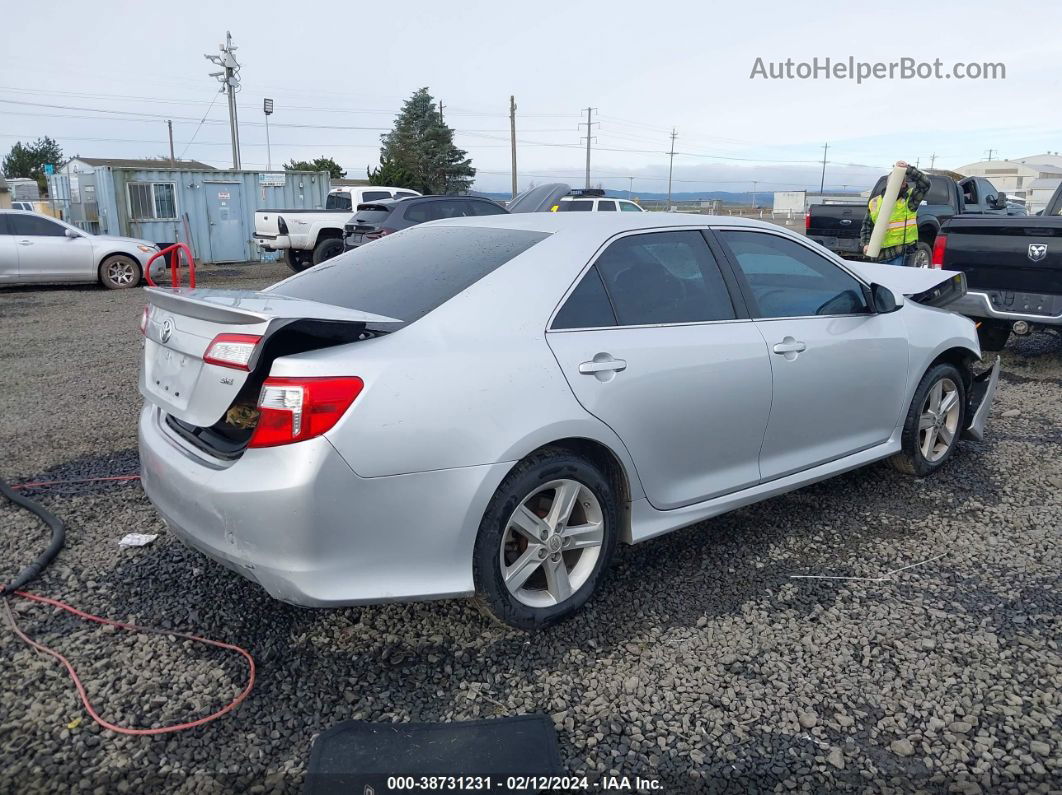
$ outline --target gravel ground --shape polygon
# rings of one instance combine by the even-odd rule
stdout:
[[[342,719],[439,721],[542,711],[554,716],[567,769],[597,780],[608,771],[657,779],[667,792],[832,791],[1059,792],[1062,788],[1062,678],[1059,537],[1062,501],[1062,342],[1039,334],[1010,344],[987,441],[965,444],[942,473],[921,482],[875,465],[640,546],[621,549],[603,591],[580,616],[533,637],[499,628],[462,601],[323,611],[302,610],[272,601],[255,586],[187,549],[169,536],[136,483],[40,490],[41,501],[68,521],[69,545],[32,589],[102,615],[233,642],[249,649],[258,663],[258,685],[244,706],[206,727],[162,737],[126,737],[99,730],[87,717],[62,669],[0,629],[0,792],[298,791],[313,736]],[[135,472],[139,294],[65,287],[0,289],[1,473],[12,482]],[[142,726],[195,717],[229,702],[245,681],[242,660],[229,653],[159,636],[110,631],[21,600],[12,605],[22,628],[71,657],[103,717]],[[0,579],[8,579],[44,546],[42,527],[6,504],[0,508]],[[256,264],[234,272],[203,271],[206,285],[258,286],[287,275],[283,266]],[[131,531],[161,534],[148,548],[118,550],[116,539]],[[922,561],[885,581],[793,579],[800,573],[873,578]]]

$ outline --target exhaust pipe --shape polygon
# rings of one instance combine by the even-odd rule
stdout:
[[[1013,323],[1012,330],[1015,334],[1023,336],[1029,334],[1032,330],[1031,324],[1024,320],[1020,320]]]

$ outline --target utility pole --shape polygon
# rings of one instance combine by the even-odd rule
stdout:
[[[669,156],[669,172],[668,183],[667,206],[667,212],[671,212],[672,200],[672,181],[673,169],[674,147],[676,136],[678,135],[674,127],[670,135],[671,141]]]
[[[273,113],[274,107],[273,99],[266,97],[263,101],[263,110],[265,117],[265,128],[267,143],[267,168],[272,171],[271,156],[271,152],[268,117]]]
[[[827,160],[828,142],[824,143],[824,149],[822,165],[822,170],[820,182],[820,196],[824,191],[824,184],[826,164]]]
[[[440,99],[439,104],[439,108],[440,122],[444,124],[444,120],[443,111],[445,106],[444,105],[442,101]]]
[[[176,164],[175,160],[173,134],[172,120],[167,120],[170,154],[170,162],[171,168],[175,168]]]
[[[992,149],[991,148],[987,150],[987,156],[988,161],[992,161],[993,159],[993,153],[997,151],[998,150]]]
[[[213,63],[221,67],[222,71],[210,73],[210,77],[215,77],[222,85],[221,91],[227,93],[230,127],[230,134],[232,150],[233,168],[239,170],[241,167],[236,94],[239,89],[239,76],[240,66],[235,58],[234,53],[238,48],[232,44],[231,32],[226,31],[226,43],[219,46],[220,56],[208,54],[203,56]]]
[[[633,186],[633,176],[629,176],[628,200],[632,198]]]
[[[587,114],[587,122],[580,122],[579,126],[587,125],[587,132],[585,179],[585,188],[591,188],[590,173],[591,145],[592,138],[591,133],[593,124],[600,124],[592,121],[592,114],[597,109],[590,107],[584,109]]]
[[[516,197],[518,188],[517,171],[516,129],[515,120],[516,105],[514,95],[510,95],[510,117],[511,139],[511,186],[512,198]]]
[[[753,184],[752,201],[752,208],[753,210],[757,209],[757,189],[758,181],[753,180],[752,186]]]
[[[932,169],[935,167],[935,163],[936,155],[934,152],[930,157],[930,169]]]

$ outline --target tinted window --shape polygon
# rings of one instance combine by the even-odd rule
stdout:
[[[390,191],[363,191],[361,201],[366,202],[377,201],[383,199],[387,199],[392,198]]]
[[[596,262],[621,325],[692,322],[732,319],[735,315],[726,287],[714,258],[703,237],[696,231],[675,231],[627,236],[610,245]]]
[[[613,201],[599,201],[597,207],[597,211],[616,211],[616,203]]]
[[[10,234],[30,236],[65,236],[65,227],[37,215],[29,215],[13,214],[8,216]]]
[[[859,282],[835,264],[798,243],[777,235],[755,232],[724,231],[719,234],[728,246],[738,267],[744,275],[758,307],[754,308],[757,317],[770,318],[864,313],[869,310]]]
[[[941,177],[930,177],[931,186],[924,199],[928,204],[941,205],[951,205],[952,197],[951,181],[947,178]]]
[[[371,312],[409,322],[415,321],[549,235],[543,233],[518,230],[472,227],[413,227],[328,260],[269,289],[279,294]]]
[[[589,200],[578,200],[576,201],[563,201],[559,203],[558,211],[593,211],[593,201]]]
[[[493,202],[483,201],[472,201],[468,203],[474,215],[481,216],[504,214],[508,213],[505,209]]]
[[[603,327],[616,325],[616,318],[597,269],[594,265],[586,274],[555,317],[552,328],[556,330]]]
[[[330,210],[334,209],[341,210],[352,210],[352,205],[351,196],[347,193],[329,193],[326,198],[325,209]],[[390,198],[388,194],[379,198]]]
[[[384,207],[373,207],[366,209],[359,209],[353,221],[354,225],[373,225],[381,223],[391,214],[391,209]]]
[[[620,201],[620,210],[628,212],[641,212],[642,210],[640,207],[632,202],[628,202]]]
[[[4,213],[0,212],[0,235],[12,234],[8,231],[7,223],[8,215]]]
[[[445,200],[441,199],[413,203],[406,207],[403,218],[413,223],[420,223],[447,218],[465,217],[473,214],[467,201],[460,199]]]
[[[395,191],[395,198],[397,199],[415,197],[419,195],[419,194],[407,191]]]

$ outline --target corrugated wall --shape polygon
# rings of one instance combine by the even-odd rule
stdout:
[[[204,185],[217,184],[237,184],[241,185],[243,226],[245,234],[243,261],[261,260],[261,250],[251,242],[254,226],[253,213],[258,209],[286,208],[307,209],[323,209],[330,185],[328,172],[195,171],[175,169],[134,169],[99,167],[96,173],[101,233],[140,238],[155,242],[190,242],[197,261],[206,263],[219,261],[211,249],[210,229]],[[175,182],[177,220],[145,221],[131,219],[127,186],[131,182]],[[284,185],[263,185],[263,174],[267,180],[285,177]]]

